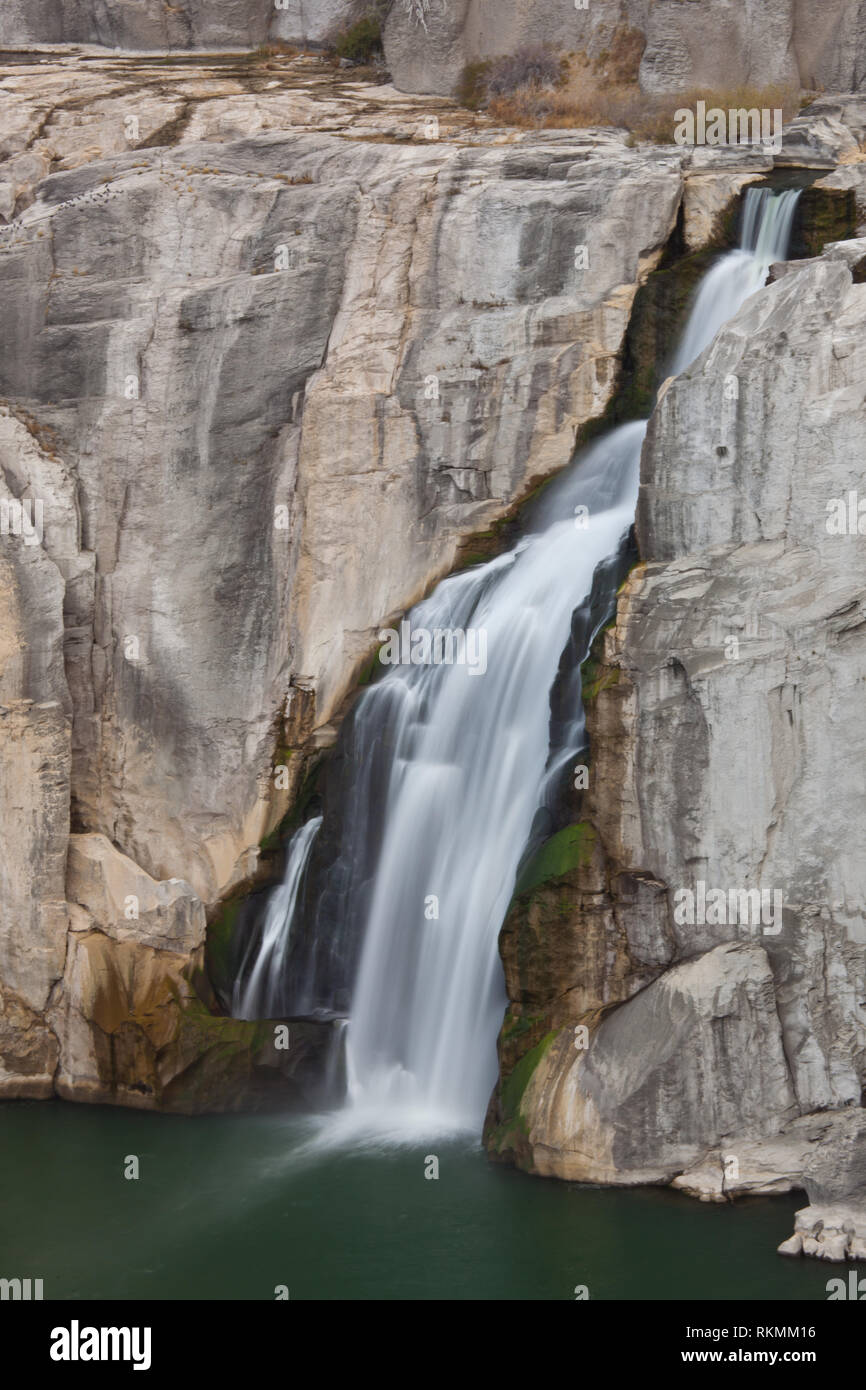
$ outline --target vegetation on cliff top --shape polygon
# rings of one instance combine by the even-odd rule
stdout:
[[[746,86],[720,91],[694,90],[662,95],[647,94],[639,87],[638,74],[646,40],[638,29],[620,23],[607,47],[591,59],[584,51],[565,54],[538,46],[521,48],[513,54],[465,65],[456,96],[467,109],[485,111],[497,123],[531,129],[609,127],[627,129],[635,140],[672,143],[677,110],[703,100],[709,107],[782,110],[784,121],[790,121],[814,95],[791,85]]]

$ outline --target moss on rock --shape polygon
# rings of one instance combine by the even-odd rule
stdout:
[[[520,1167],[530,1168],[532,1164],[527,1125],[521,1108],[522,1100],[536,1069],[559,1033],[552,1029],[533,1047],[524,1053],[507,1076],[503,1076],[491,1106],[485,1127],[484,1142],[491,1157],[517,1162]]]
[[[586,821],[573,825],[567,826],[542,845],[523,870],[515,888],[515,895],[519,896],[531,892],[545,882],[559,878],[573,870],[587,866],[591,863],[596,836],[595,828]]]

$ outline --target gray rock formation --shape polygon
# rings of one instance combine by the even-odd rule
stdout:
[[[762,87],[774,84],[809,83],[800,66],[821,66],[807,40],[812,31],[807,16],[798,17],[794,0],[713,0],[697,5],[670,0],[660,0],[646,9],[645,31],[647,40],[640,71],[641,88],[649,92],[685,91],[694,86],[730,90],[746,85]],[[848,12],[858,7],[849,3],[837,16],[837,25],[843,24]],[[847,89],[856,85],[852,76],[838,85]]]
[[[817,8],[807,0],[704,0],[699,4],[673,0],[594,0],[579,9],[572,0],[551,0],[502,6],[487,0],[433,0],[423,27],[408,5],[393,4],[385,28],[385,54],[394,82],[404,90],[445,94],[454,90],[464,64],[512,52],[524,45],[548,44],[565,52],[585,51],[593,58],[610,49],[624,29],[636,29],[645,42],[640,68],[641,89],[655,93],[705,88],[721,90],[789,83],[840,91],[858,91],[866,80],[866,14],[859,0],[834,0]]]
[[[320,44],[336,26],[364,7],[355,0],[180,0],[174,5],[157,0],[29,0],[6,0],[0,19],[0,46],[28,48],[34,45],[89,45],[129,51],[236,49],[254,48],[272,39]]]
[[[702,0],[701,5],[677,0],[559,0],[516,0],[504,6],[491,0],[391,0],[385,28],[385,55],[397,86],[408,92],[451,94],[466,63],[516,51],[520,46],[546,44],[566,52],[585,51],[593,58],[609,50],[626,31],[636,31],[644,47],[640,71],[641,87],[649,92],[798,83],[807,88],[843,91],[859,90],[866,79],[866,14],[858,0],[752,0]],[[361,0],[185,0],[170,5],[150,0],[5,0],[0,17],[0,45],[9,48],[62,44],[93,45],[128,51],[253,48],[270,40],[321,44],[336,28],[369,9]]]
[[[36,44],[84,44],[131,50],[157,50],[169,48],[239,48],[258,45],[266,40],[275,12],[273,0],[186,0],[171,6],[156,0],[113,0],[109,5],[100,0],[10,0],[4,5],[0,31],[0,43],[5,47],[29,47]]]
[[[523,1095],[522,1112],[527,1119],[536,1172],[587,1182],[664,1182],[696,1160],[722,1135],[777,1128],[794,1113],[794,1096],[784,1054],[769,963],[760,945],[729,942],[675,967],[633,998],[630,1004],[605,1016],[585,1049],[570,1029],[562,1032],[546,1052]],[[733,1058],[739,1069],[735,1079],[730,1073]]]
[[[594,57],[610,44],[620,23],[634,24],[632,11],[638,11],[638,20],[644,19],[651,6],[644,0],[631,0],[625,15],[619,0],[596,0],[580,9],[570,0],[552,0],[547,4],[526,3],[503,6],[488,0],[431,0],[422,23],[416,8],[397,0],[390,9],[384,30],[385,58],[395,84],[402,90],[445,95],[453,92],[466,63],[514,52],[520,47],[546,45],[565,51],[585,50]]]
[[[249,877],[316,751],[328,743],[379,630],[429,588],[532,484],[568,462],[577,431],[610,403],[633,301],[683,212],[686,244],[705,245],[735,192],[766,169],[766,157],[629,147],[611,134],[498,132],[443,102],[342,82],[305,61],[272,69],[249,63],[163,67],[98,58],[82,69],[57,59],[14,69],[0,89],[0,271],[8,329],[0,353],[0,732],[0,1092],[191,1110],[237,1105],[245,1077],[308,1097],[333,1037],[311,1023],[286,1065],[268,1025],[213,1018],[200,968],[205,919]],[[799,1237],[854,1251],[862,1144],[854,1130],[866,1073],[864,870],[858,837],[864,741],[860,716],[866,661],[861,533],[835,534],[826,523],[857,492],[864,439],[863,241],[784,267],[691,369],[661,392],[647,441],[638,525],[644,561],[625,587],[590,711],[594,774],[586,809],[594,847],[566,884],[567,898],[526,909],[539,948],[528,977],[507,961],[517,1027],[503,1045],[519,1068],[494,1144],[536,1171],[613,1182],[668,1181],[707,1199],[807,1185],[815,1209]],[[853,188],[864,216],[858,103],[823,109],[797,138],[827,187]],[[674,895],[701,882],[739,892],[779,890],[785,909],[766,932],[676,921]],[[588,248],[591,273],[576,268],[575,247]]]
[[[557,134],[500,145],[444,109],[439,139],[428,138],[429,107],[349,89],[285,84],[238,69],[175,71],[167,93],[159,69],[107,61],[80,75],[60,63],[15,72],[6,141],[11,219],[0,234],[7,331],[0,353],[0,468],[11,498],[35,499],[42,511],[41,533],[2,536],[0,561],[9,573],[0,676],[4,718],[22,732],[2,745],[10,830],[4,849],[0,978],[25,1010],[50,1013],[60,1042],[62,1091],[97,1096],[101,1018],[120,1019],[200,957],[205,913],[256,870],[260,842],[281,818],[312,754],[333,737],[332,722],[386,624],[453,567],[463,541],[500,517],[530,484],[568,462],[577,430],[608,403],[635,292],[675,226],[683,185],[680,152],[630,149],[615,138]],[[127,1079],[113,1077],[110,1095],[139,1102],[134,1067],[151,1068],[151,1052],[131,1047]],[[575,245],[591,245],[591,274],[575,267]],[[109,1006],[90,982],[112,980]],[[182,129],[182,146],[153,144]],[[150,1103],[163,1093],[147,1072]],[[4,1053],[11,1090],[14,1049]]]
[[[539,1172],[607,1181],[669,1181],[706,1199],[806,1186],[814,1206],[861,1206],[865,1176],[860,1105],[866,1082],[866,877],[861,851],[863,735],[860,713],[866,670],[866,563],[857,510],[866,427],[863,334],[866,299],[859,277],[866,241],[831,245],[820,259],[792,264],[780,280],[753,297],[696,363],[661,391],[643,454],[637,535],[645,562],[633,572],[620,599],[616,625],[606,635],[606,671],[591,712],[594,787],[587,814],[605,848],[619,948],[637,965],[647,961],[645,936],[634,929],[622,885],[641,875],[664,893],[671,968],[646,989],[619,965],[603,984],[600,1015],[571,1018],[589,1029],[584,1050],[575,1049],[574,1025],[553,1031],[527,1060],[517,1103],[494,1112],[491,1143]],[[782,912],[756,920],[676,911],[702,883],[741,903],[748,892],[778,893]],[[851,1244],[837,1239],[824,1258],[844,1258]]]
[[[834,1262],[866,1259],[866,1115],[863,1110],[845,1113],[830,1132],[820,1138],[804,1165],[805,1186],[811,1204],[796,1214],[794,1235],[779,1247],[779,1252],[788,1255],[804,1254]]]

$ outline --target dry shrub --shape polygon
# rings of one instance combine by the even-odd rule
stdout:
[[[593,63],[593,69],[597,75],[609,78],[618,84],[636,83],[640,65],[646,45],[646,38],[642,31],[622,22],[616,27],[612,36],[610,48],[599,53]]]
[[[294,45],[282,40],[276,39],[262,45],[252,52],[250,56],[255,61],[265,60],[280,57],[287,59],[291,59],[298,56],[300,50]]]
[[[695,109],[698,99],[706,102],[707,108],[738,109],[782,109],[784,122],[790,121],[802,107],[803,95],[797,88],[776,86],[762,88],[746,87],[720,91],[698,91],[654,96],[642,92],[635,81],[612,81],[612,68],[599,68],[602,55],[592,63],[583,53],[570,58],[567,75],[560,86],[544,88],[525,86],[507,95],[491,97],[487,107],[490,116],[496,123],[527,128],[572,128],[611,127],[627,130],[634,139],[659,143],[673,143],[676,111],[683,108]],[[634,68],[636,47],[630,53],[629,61]]]
[[[488,96],[492,98],[512,95],[523,89],[536,90],[554,86],[563,79],[564,58],[544,46],[528,46],[517,50],[514,54],[493,59],[487,68],[485,83]]]
[[[522,110],[524,98],[540,98],[541,93],[550,93],[567,76],[568,62],[566,57],[545,46],[524,46],[513,54],[469,63],[464,67],[457,89],[457,99],[461,105],[475,111],[485,108],[491,103],[517,97]]]

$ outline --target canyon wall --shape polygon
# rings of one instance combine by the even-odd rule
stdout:
[[[60,63],[15,72],[5,87],[7,224],[0,232],[0,271],[8,325],[0,355],[0,468],[11,522],[1,540],[7,611],[2,658],[4,844],[2,866],[3,1093],[61,1094],[147,1105],[173,1103],[206,1023],[188,981],[201,958],[208,915],[258,871],[260,846],[287,811],[312,756],[334,739],[333,721],[377,644],[376,634],[454,566],[464,540],[487,529],[537,480],[567,464],[579,429],[609,403],[634,294],[674,229],[683,190],[683,155],[669,150],[630,151],[620,139],[560,134],[499,144],[443,108],[441,139],[427,138],[428,106],[298,81],[297,91],[249,70],[177,71],[167,89],[160,70],[107,62],[82,74]],[[592,240],[592,274],[575,267],[575,245]]]
[[[51,1096],[184,1111],[310,1099],[331,1043],[325,1026],[291,1023],[293,1047],[281,1056],[277,1021],[250,1024],[215,1016],[202,964],[204,940],[228,897],[256,880],[264,850],[377,646],[377,634],[482,542],[536,482],[567,464],[580,430],[612,404],[637,292],[667,250],[704,247],[743,185],[772,171],[763,154],[635,147],[613,133],[503,132],[445,102],[347,82],[305,60],[186,65],[54,58],[10,70],[0,89],[0,270],[8,327],[0,353],[0,731],[0,1095]],[[660,393],[644,452],[638,534],[642,556],[586,683],[593,757],[586,803],[515,900],[501,939],[511,1005],[500,1042],[502,1078],[488,1121],[490,1150],[535,1172],[605,1182],[669,1181],[706,1198],[807,1185],[813,1205],[793,1244],[861,1239],[845,1204],[858,1163],[866,1050],[863,872],[857,837],[864,652],[862,535],[830,533],[827,504],[856,492],[863,441],[864,241],[852,240],[779,271],[690,370]],[[800,120],[778,163],[814,164],[824,187],[864,215],[863,112],[855,102],[827,102]],[[782,916],[747,934],[723,922],[677,922],[676,894],[708,887],[781,892]]]
[[[849,1153],[862,1153],[866,1083],[866,875],[862,859],[862,703],[866,680],[866,502],[860,505],[866,424],[864,340],[866,239],[830,245],[821,257],[778,268],[775,282],[753,297],[694,365],[661,389],[644,448],[636,532],[643,561],[630,575],[586,686],[592,767],[580,825],[546,849],[547,873],[515,899],[501,943],[512,1003],[499,1045],[504,1078],[487,1119],[491,1150],[541,1174],[608,1183],[669,1182],[706,1199],[806,1187],[813,1202],[789,1248],[838,1260],[865,1248],[866,1214],[855,1175]]]
[[[331,31],[365,7],[356,0],[180,0],[174,5],[159,0],[6,0],[0,18],[0,46],[27,48],[37,45],[88,45],[131,51],[240,49],[253,48],[273,40],[321,43]]]
[[[866,80],[866,5],[856,0],[708,0],[544,0],[525,0],[504,7],[500,0],[396,0],[377,6],[356,0],[186,0],[171,5],[152,0],[5,0],[0,17],[0,45],[12,49],[38,45],[83,45],[135,51],[254,48],[272,40],[321,45],[335,29],[368,12],[385,13],[384,39],[386,60],[398,89],[422,93],[451,94],[466,63],[545,43],[564,52],[586,51],[594,59],[615,52],[624,39],[641,47],[640,85],[647,92],[792,84],[832,91],[858,91]]]
[[[866,79],[866,9],[861,0],[833,0],[817,7],[806,0],[589,0],[585,5],[566,0],[503,6],[495,0],[431,0],[422,23],[410,5],[393,4],[385,28],[385,57],[397,87],[418,92],[447,93],[454,91],[464,65],[542,43],[566,52],[582,51],[603,62],[627,40],[641,47],[639,79],[642,90],[655,93],[702,88],[730,89],[781,84],[850,92],[860,89]]]

